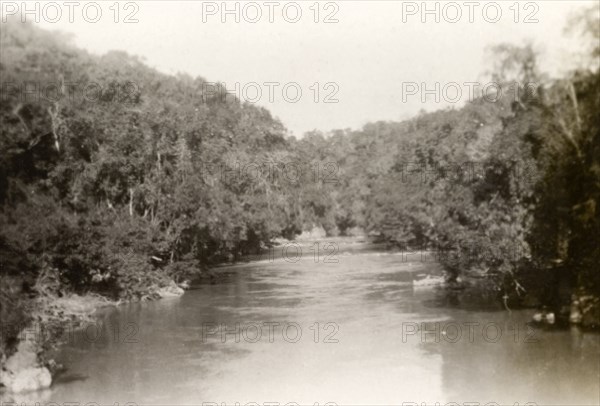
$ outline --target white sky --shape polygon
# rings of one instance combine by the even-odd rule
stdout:
[[[442,87],[449,82],[485,82],[484,72],[490,67],[486,57],[486,46],[500,42],[522,44],[529,38],[544,51],[541,65],[556,73],[566,69],[574,62],[571,54],[575,42],[562,33],[570,12],[584,6],[599,5],[598,1],[549,1],[519,2],[519,23],[514,23],[514,1],[497,1],[503,14],[498,23],[486,22],[482,9],[485,2],[477,2],[473,15],[474,23],[469,23],[469,10],[464,1],[457,1],[463,14],[461,20],[454,24],[444,20],[442,12],[445,2],[440,2],[440,22],[436,23],[432,14],[424,24],[421,20],[422,2],[382,1],[331,1],[326,10],[326,1],[319,3],[321,21],[337,6],[336,23],[314,23],[313,1],[298,1],[303,14],[298,23],[285,21],[282,10],[286,0],[273,10],[274,23],[269,23],[269,5],[257,0],[263,15],[258,23],[245,22],[241,11],[245,3],[240,3],[241,22],[236,23],[232,14],[224,24],[221,20],[222,2],[180,1],[137,1],[136,23],[115,23],[113,11],[109,9],[114,1],[101,2],[102,18],[95,24],[87,22],[81,17],[81,6],[74,12],[74,22],[68,22],[68,9],[63,6],[63,16],[57,23],[41,22],[43,27],[75,33],[78,46],[99,54],[116,48],[143,57],[149,65],[167,73],[183,72],[226,83],[233,91],[236,82],[244,86],[253,82],[261,84],[262,96],[257,104],[265,106],[297,136],[313,129],[358,128],[370,121],[404,119],[423,109],[431,111],[449,104],[444,102],[437,104],[432,99],[423,104],[419,95],[403,97],[403,82],[424,82],[432,89],[438,81]],[[285,83],[299,83],[303,93],[299,101],[294,104],[283,97],[282,89]],[[323,88],[327,82],[334,82],[340,88],[335,97],[339,103],[324,103],[323,98],[335,88]],[[120,2],[120,21],[135,9]],[[269,88],[264,82],[278,82],[272,103],[269,99]],[[203,8],[212,6],[219,9],[216,15],[207,15],[203,23]],[[312,84],[320,83],[320,100],[315,104]],[[418,14],[403,16],[403,8],[408,11],[413,5],[419,8]],[[524,18],[533,12],[537,23],[523,23]],[[448,18],[454,18],[456,9],[446,8]],[[294,9],[289,6],[286,18],[294,18]],[[486,17],[495,18],[494,8],[489,8]],[[247,8],[248,18],[253,18],[255,9]],[[462,101],[468,98],[468,88],[464,87]],[[248,97],[254,97],[254,90],[248,86]],[[296,94],[292,87],[287,95],[292,99]],[[427,1],[428,7],[433,8],[436,2]],[[235,2],[230,1],[227,6],[233,9]]]

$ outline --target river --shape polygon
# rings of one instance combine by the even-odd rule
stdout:
[[[287,257],[280,248],[260,260],[216,269],[218,283],[198,283],[182,297],[123,306],[99,313],[97,322],[71,335],[58,354],[58,360],[69,369],[57,378],[45,400],[62,404],[68,402],[108,404],[134,402],[138,404],[165,405],[275,403],[358,405],[400,405],[404,402],[425,403],[469,402],[506,404],[571,405],[600,404],[600,335],[573,329],[535,329],[527,325],[533,311],[507,311],[500,307],[484,305],[480,298],[465,291],[453,296],[440,287],[414,287],[412,281],[423,274],[440,275],[439,266],[426,258],[384,252],[352,238],[303,244],[287,250]]]

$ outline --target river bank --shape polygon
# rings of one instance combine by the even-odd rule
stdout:
[[[43,293],[22,305],[30,310],[30,320],[13,323],[2,326],[2,338],[3,350],[1,358],[2,363],[0,371],[0,389],[8,395],[39,391],[50,388],[54,375],[64,368],[58,363],[47,355],[64,343],[63,334],[68,330],[73,331],[94,320],[95,313],[101,308],[114,307],[134,301],[132,300],[112,300],[107,297],[92,293],[81,295],[72,293],[58,296],[49,290],[38,286],[38,290]],[[138,301],[155,300],[183,295],[184,290],[172,281],[164,287],[155,286],[148,295],[141,296]]]

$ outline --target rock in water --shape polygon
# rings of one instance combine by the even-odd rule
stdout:
[[[158,290],[157,293],[161,298],[176,297],[182,296],[185,292],[182,288],[178,286],[173,282],[168,286],[164,287]]]
[[[313,227],[310,231],[306,230],[302,232],[303,233],[296,237],[296,240],[302,241],[303,240],[311,240],[322,239],[327,237],[327,233],[326,232],[322,226],[313,226]]]
[[[580,324],[582,321],[582,315],[579,308],[579,303],[577,300],[573,300],[570,307],[569,321],[574,324]]]
[[[423,279],[417,280],[413,280],[413,287],[430,287],[434,286],[443,285],[445,282],[445,278],[440,276],[436,276],[428,275]]]
[[[8,358],[4,367],[6,371],[1,371],[0,377],[3,383],[9,391],[16,393],[34,391],[48,388],[51,384],[52,380],[51,374],[47,368],[39,365],[37,357],[37,345],[31,335],[25,334],[25,338],[19,344],[15,353]]]
[[[12,378],[8,380],[8,389],[15,393],[34,391],[48,388],[51,385],[52,379],[51,375],[48,369],[44,367],[30,367],[17,372]]]

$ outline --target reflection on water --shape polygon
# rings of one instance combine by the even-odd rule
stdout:
[[[334,402],[339,405],[398,404],[405,402],[477,402],[557,404],[599,404],[599,335],[572,330],[552,331],[533,330],[526,325],[532,312],[476,311],[460,302],[464,295],[457,295],[449,302],[443,289],[413,289],[412,280],[420,273],[440,273],[435,264],[406,260],[403,256],[375,252],[368,246],[340,242],[339,263],[324,263],[307,254],[293,264],[280,258],[217,269],[224,277],[217,285],[200,285],[180,298],[125,306],[102,315],[94,327],[74,335],[58,356],[69,370],[56,380],[48,400],[60,403],[71,402],[107,404],[133,402],[140,404],[265,403],[270,402],[308,404]]]

